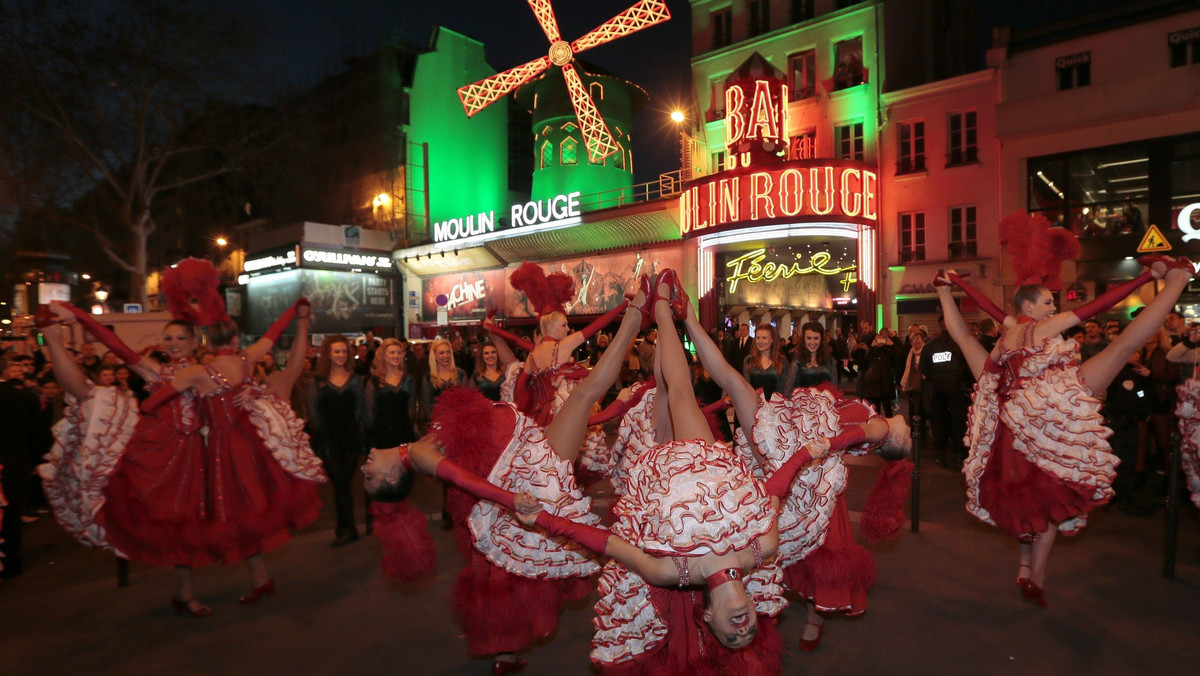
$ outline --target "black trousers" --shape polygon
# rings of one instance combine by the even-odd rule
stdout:
[[[354,475],[360,464],[360,455],[333,452],[321,454],[321,459],[334,492],[334,501],[336,517],[335,536],[352,535],[358,535],[354,517],[354,500],[351,486]]]
[[[925,410],[930,421],[933,438],[934,458],[939,459],[942,464],[949,466],[960,464],[966,457],[965,437],[970,399],[963,387],[955,385],[938,385],[928,381],[923,388],[925,395]]]

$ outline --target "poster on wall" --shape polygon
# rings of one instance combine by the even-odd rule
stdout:
[[[434,321],[438,319],[438,305],[436,301],[439,295],[444,295],[447,300],[444,309],[449,320],[473,319],[482,319],[491,307],[498,309],[503,302],[506,283],[506,274],[502,267],[494,270],[472,271],[437,276],[424,281],[421,302],[423,321]]]
[[[277,318],[292,305],[301,294],[300,271],[294,270],[252,278],[247,286],[248,317],[245,326],[245,332],[252,336],[261,336]]]
[[[369,327],[394,327],[398,322],[391,278],[370,274],[320,270],[302,270],[301,291],[311,302],[313,311],[312,331],[326,333],[358,333]]]
[[[615,307],[625,299],[625,294],[635,292],[641,274],[653,275],[667,268],[681,270],[683,261],[683,251],[678,246],[659,250],[647,250],[556,261],[540,264],[546,274],[560,272],[571,276],[575,283],[575,296],[565,304],[568,315],[599,315]],[[509,318],[534,317],[536,313],[525,295],[505,284],[505,316]],[[514,265],[508,270],[509,274],[519,266]]]

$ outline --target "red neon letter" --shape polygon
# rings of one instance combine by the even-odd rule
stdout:
[[[833,172],[833,166],[822,168],[810,168],[810,203],[813,213],[820,215],[826,215],[832,212],[834,206],[833,185],[834,181]],[[819,172],[824,173],[824,188],[820,187]]]
[[[772,179],[770,173],[758,172],[750,175],[751,183],[751,209],[750,220],[756,220],[760,219],[759,210],[759,203],[763,204],[767,218],[775,218],[774,206],[771,200],[770,194],[772,189]]]
[[[841,208],[843,215],[849,218],[855,217],[860,214],[862,207],[862,197],[860,193],[856,191],[852,193],[849,180],[852,176],[859,180],[859,186],[861,186],[862,171],[856,169],[844,169],[841,178]],[[850,196],[853,195],[853,207],[851,208],[849,201]]]
[[[804,199],[804,185],[803,174],[800,170],[792,168],[784,171],[779,177],[779,201],[780,211],[786,216],[793,217],[799,215],[803,209]]]
[[[727,88],[725,92],[725,109],[726,147],[731,148],[742,140],[746,132],[746,124],[742,109],[745,102],[745,96],[740,86],[734,85]]]

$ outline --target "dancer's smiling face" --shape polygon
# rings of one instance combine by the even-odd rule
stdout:
[[[1022,310],[1025,315],[1036,321],[1041,321],[1047,319],[1055,314],[1056,309],[1053,297],[1050,291],[1043,287],[1034,299],[1022,304]]]
[[[704,611],[704,618],[715,638],[724,646],[731,649],[744,648],[754,641],[757,631],[757,615],[754,603],[750,598],[741,582],[729,582],[709,592],[708,608]]]
[[[161,337],[163,349],[172,360],[177,360],[192,355],[195,345],[194,333],[181,325],[172,323],[164,327]]]

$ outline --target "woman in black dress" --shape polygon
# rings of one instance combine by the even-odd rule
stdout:
[[[500,401],[502,387],[505,380],[504,367],[501,363],[497,346],[491,343],[485,343],[481,349],[480,359],[475,368],[474,377],[475,386],[484,396],[493,401]]]
[[[376,352],[365,391],[367,420],[370,431],[370,446],[376,448],[391,448],[416,440],[413,426],[417,400],[415,379],[404,369],[404,355],[400,342],[393,338],[387,338]]]
[[[364,450],[363,446],[365,414],[364,387],[363,378],[353,372],[348,339],[341,335],[333,335],[325,338],[322,342],[316,373],[310,391],[311,424],[314,430],[312,444],[315,452],[322,461],[334,491],[336,518],[335,540],[330,546],[337,547],[356,541],[359,536],[355,523],[351,482]]]
[[[793,387],[811,387],[832,382],[836,370],[832,355],[832,349],[827,341],[823,326],[817,322],[807,322],[801,327],[802,338],[796,349],[796,357],[792,364],[793,373],[791,378]]]

